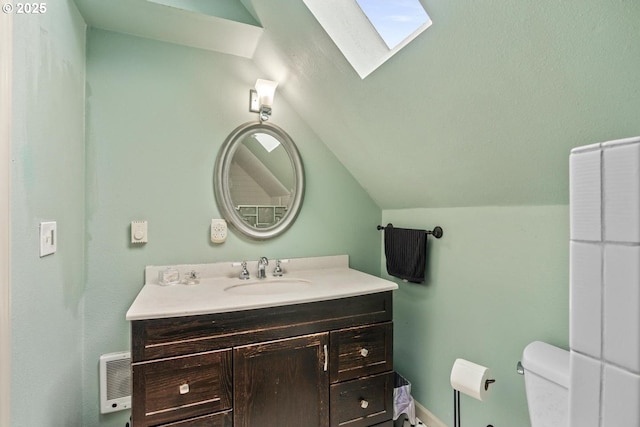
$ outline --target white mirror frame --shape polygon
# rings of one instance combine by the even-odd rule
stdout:
[[[225,140],[217,156],[214,175],[214,190],[216,202],[224,218],[237,230],[244,235],[257,240],[266,240],[280,235],[292,225],[300,211],[303,199],[305,183],[303,163],[296,145],[287,133],[279,127],[269,122],[248,122],[236,128]],[[282,220],[270,227],[260,228],[253,227],[245,222],[236,209],[231,197],[229,183],[229,173],[235,152],[246,136],[256,132],[266,133],[278,139],[289,156],[295,179],[295,184],[292,196],[293,200]]]

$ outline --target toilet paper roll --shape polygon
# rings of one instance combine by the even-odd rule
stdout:
[[[482,401],[486,398],[488,391],[485,386],[487,380],[491,379],[490,374],[490,370],[486,367],[474,363],[463,359],[456,359],[452,369],[450,379],[451,385],[454,389],[474,398]]]

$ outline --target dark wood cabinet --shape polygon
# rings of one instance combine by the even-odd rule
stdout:
[[[323,333],[245,346],[234,349],[234,427],[290,427],[309,426],[328,427],[329,409],[328,366],[328,333]]]
[[[159,319],[132,321],[133,427],[161,426],[168,427],[336,427],[343,425],[354,427],[384,426],[391,425],[393,397],[392,310],[391,291],[340,299],[244,311]]]

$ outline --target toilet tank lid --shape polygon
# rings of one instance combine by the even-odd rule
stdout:
[[[569,388],[570,360],[569,352],[565,350],[540,341],[534,341],[525,347],[522,358],[522,364],[525,369],[554,382],[566,388]]]

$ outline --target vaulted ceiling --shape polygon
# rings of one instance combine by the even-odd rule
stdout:
[[[614,2],[545,0],[508,2],[493,0],[422,1],[434,25],[363,80],[358,76],[301,0],[221,0],[207,6],[208,0],[75,0],[89,25],[97,27],[252,58],[262,73],[260,77],[279,81],[278,96],[289,102],[383,209],[431,207],[568,204],[568,157],[571,147],[640,134],[640,17],[640,2],[628,0]],[[277,98],[272,120],[277,123]]]

